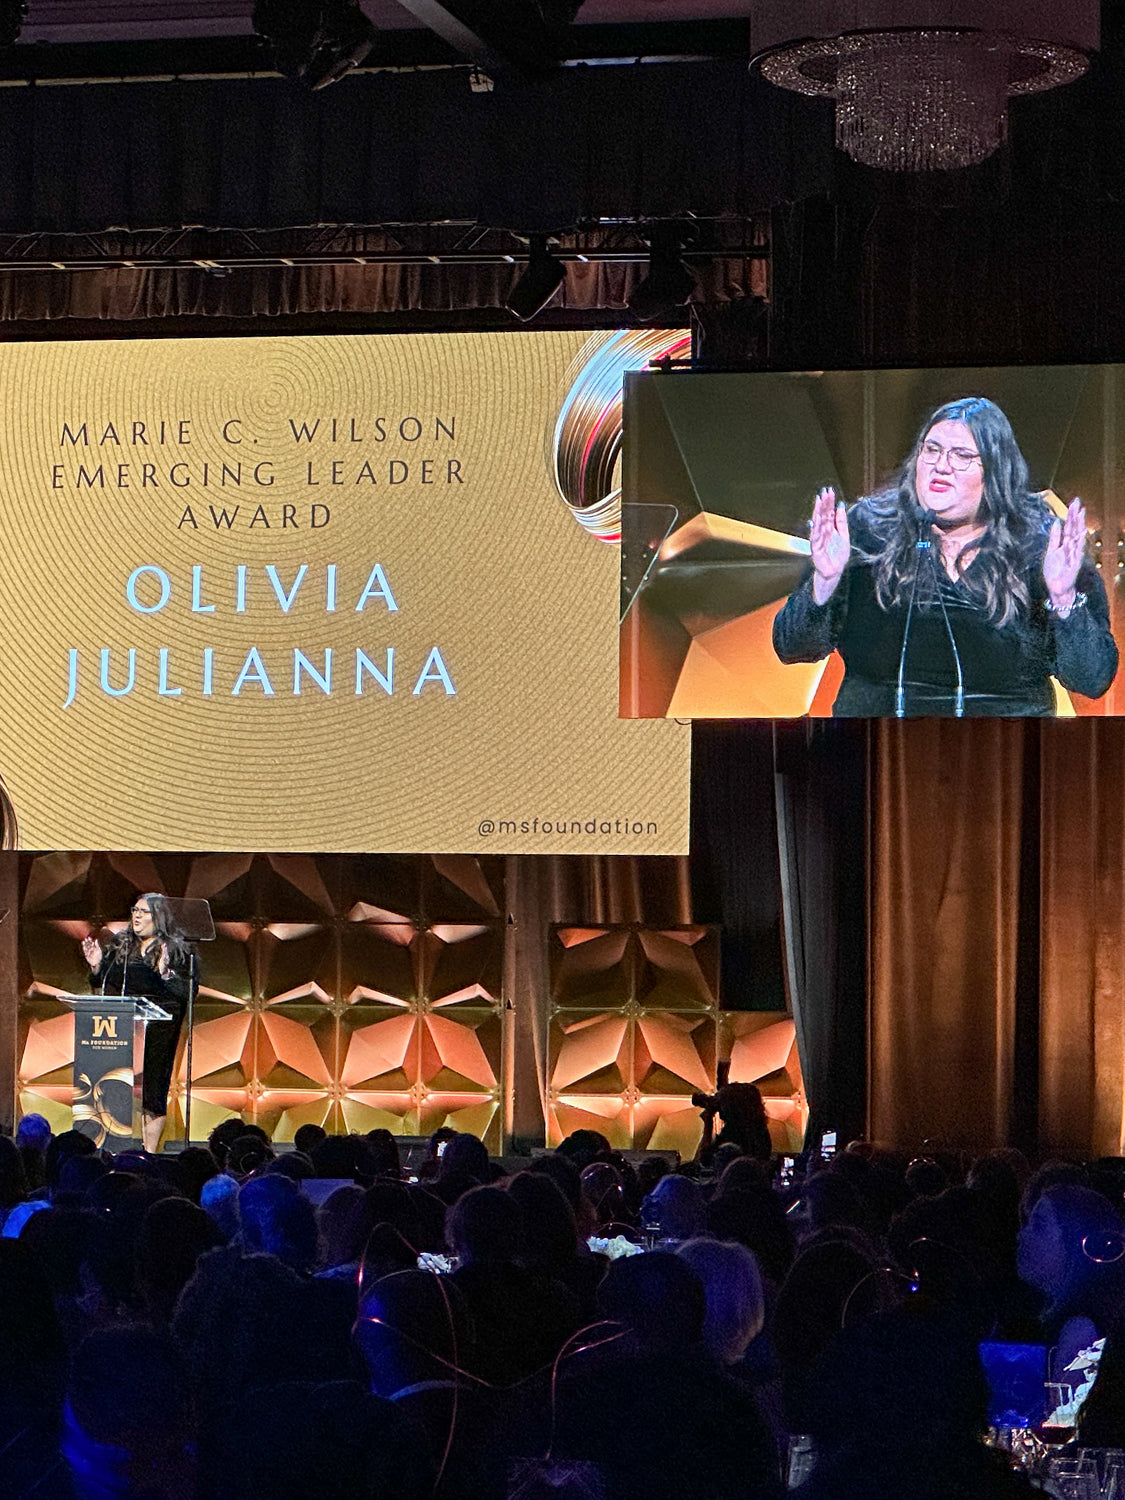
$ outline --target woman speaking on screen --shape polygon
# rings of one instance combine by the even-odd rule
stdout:
[[[845,509],[830,487],[817,494],[811,524],[811,573],[786,602],[774,622],[774,647],[782,662],[818,661],[838,649],[846,669],[832,712],[838,716],[1049,716],[1056,712],[1050,678],[1087,697],[1101,697],[1113,682],[1118,660],[1102,578],[1085,557],[1085,512],[1079,500],[1072,501],[1062,522],[1029,487],[1028,469],[1006,415],[984,397],[968,397],[940,406],[924,423],[896,479],[888,488]]]

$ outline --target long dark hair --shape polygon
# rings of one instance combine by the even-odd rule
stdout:
[[[123,959],[140,958],[154,968],[158,966],[162,947],[166,948],[169,965],[174,969],[187,970],[190,960],[190,947],[175,923],[167,898],[160,893],[146,892],[138,895],[133,901],[146,900],[152,914],[156,940],[145,955],[140,952],[140,941],[133,932],[131,922],[112,940],[109,950],[112,955]]]
[[[987,398],[976,396],[951,401],[933,411],[918,430],[913,446],[892,484],[865,502],[877,542],[866,558],[874,567],[876,596],[884,610],[901,601],[914,587],[917,574],[919,600],[933,594],[935,579],[925,554],[917,548],[920,504],[915,481],[917,461],[923,443],[933,426],[945,420],[963,422],[973,435],[982,462],[983,486],[980,514],[986,528],[982,536],[963,550],[957,562],[962,581],[995,625],[1001,626],[1031,607],[1026,578],[1029,566],[1041,555],[1053,516],[1045,502],[1029,490],[1028,468],[1005,412]],[[969,562],[973,562],[972,574],[964,574]]]

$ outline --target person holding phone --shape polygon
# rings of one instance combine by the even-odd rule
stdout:
[[[1051,716],[1055,713],[1052,676],[1065,688],[1095,699],[1108,691],[1119,663],[1101,577],[1085,555],[1085,512],[1080,500],[1072,499],[1064,519],[1056,518],[1042,497],[1030,491],[1028,468],[1005,413],[991,400],[977,396],[954,400],[930,413],[892,484],[846,508],[830,486],[818,492],[810,526],[811,570],[774,619],[774,649],[783,663],[817,661],[838,649],[846,671],[833,707],[835,716]]]
[[[142,996],[153,1000],[171,1013],[171,1021],[149,1023],[146,1029],[142,1085],[142,1135],[145,1149],[156,1153],[165,1123],[173,1063],[191,987],[197,976],[193,950],[177,928],[168,899],[159,893],[138,894],[131,909],[129,925],[104,948],[92,933],[82,941],[82,952],[90,971],[90,987],[100,994]]]

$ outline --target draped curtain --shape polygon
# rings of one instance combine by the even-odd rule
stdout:
[[[287,318],[337,314],[351,316],[418,313],[444,316],[438,327],[457,327],[457,314],[469,309],[502,309],[523,266],[411,264],[236,268],[221,276],[198,268],[117,268],[96,272],[0,271],[0,322],[76,319],[103,322],[173,319],[185,320],[174,332],[200,332],[186,320],[217,318]],[[590,263],[568,262],[566,279],[555,302],[555,311],[585,313],[601,309],[623,309],[639,281],[647,274],[647,263]],[[740,303],[762,296],[766,287],[766,262],[717,258],[698,267],[699,294],[710,306]],[[755,231],[760,242],[766,236],[763,220]]]
[[[1011,1142],[1050,1153],[1120,1154],[1125,1123],[1125,721],[1093,718],[1029,723],[927,721],[876,725],[872,776],[869,1125],[874,1137],[913,1148],[929,1137],[973,1149]]]

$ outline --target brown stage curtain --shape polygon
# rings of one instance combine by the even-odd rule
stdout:
[[[882,723],[876,727],[872,784],[869,1126],[874,1137],[915,1149],[928,1136],[973,1149],[1012,1142],[1050,1153],[1089,1155],[1121,1153],[1125,1110],[1125,721],[1109,717],[1024,723],[994,721]]]
[[[882,721],[876,726],[872,789],[869,1075],[869,1128],[874,1138],[912,1149],[928,1138],[975,1148],[1008,1141],[1012,1131],[1017,935],[1024,731],[1017,721]]]
[[[364,314],[453,311],[469,308],[502,308],[522,268],[518,266],[411,265],[236,268],[222,276],[194,268],[111,269],[100,272],[0,271],[0,322],[75,319],[106,321],[201,317],[267,317],[317,313]],[[647,272],[646,263],[571,262],[554,306],[565,310],[624,309],[630,295]],[[718,259],[698,265],[699,301],[711,307],[766,295],[767,262]],[[766,235],[762,221],[755,236],[760,243]]]
[[[1043,976],[1040,1023],[1039,1086],[1041,1144],[1054,1151],[1117,1155],[1122,1152],[1125,1079],[1125,741],[1125,722],[1119,719],[1091,718],[1043,726],[1042,820],[1043,832]]]

